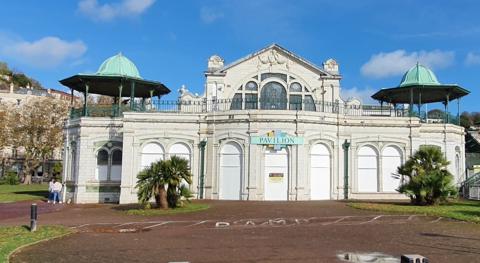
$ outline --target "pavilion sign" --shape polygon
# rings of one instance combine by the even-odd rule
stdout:
[[[276,150],[278,150],[286,146],[287,145],[299,145],[304,144],[304,139],[303,137],[293,136],[288,136],[286,133],[279,130],[275,130],[267,133],[266,136],[252,136],[251,139],[250,143],[253,144],[267,145],[272,147]]]

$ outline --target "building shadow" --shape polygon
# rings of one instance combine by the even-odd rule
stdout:
[[[36,196],[41,197],[48,198],[48,191],[47,191],[41,190],[43,191],[16,191],[12,193],[21,195],[20,194]]]

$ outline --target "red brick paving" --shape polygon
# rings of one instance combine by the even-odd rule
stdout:
[[[427,217],[392,216],[378,217],[379,213],[353,209],[340,202],[235,202],[207,201],[213,206],[208,210],[195,213],[152,217],[127,216],[110,205],[68,206],[61,211],[42,215],[42,221],[77,226],[84,224],[115,223],[114,225],[87,225],[77,233],[63,238],[42,243],[26,248],[14,255],[11,262],[166,262],[175,261],[204,262],[338,262],[337,254],[344,252],[380,252],[398,257],[402,254],[420,254],[428,257],[431,262],[480,262],[480,226],[475,224]],[[294,222],[294,219],[312,219],[309,224],[264,225],[215,228],[213,222],[217,221],[234,222],[243,222],[247,219],[256,219],[258,223],[283,217],[287,222]],[[138,229],[165,221],[173,221],[177,223],[159,225],[143,231],[120,233],[119,229]],[[190,223],[200,222],[208,219],[212,222],[189,227]],[[12,218],[0,222],[11,224]],[[134,224],[125,224],[130,222],[141,222]],[[341,220],[345,216],[352,216]]]
[[[36,201],[25,201],[10,203],[0,203],[0,222],[5,221],[9,219],[16,219],[24,217],[30,218],[30,210],[31,204],[36,203],[37,205],[37,212],[39,216],[49,213],[61,211],[64,206],[63,204],[50,204],[45,201],[38,200]]]

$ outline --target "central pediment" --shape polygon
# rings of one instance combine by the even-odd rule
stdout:
[[[288,71],[290,64],[296,63],[312,71],[321,76],[330,77],[334,78],[339,76],[338,72],[330,72],[326,70],[284,48],[277,44],[273,44],[269,46],[233,62],[218,69],[214,73],[220,74],[224,74],[229,70],[241,64],[249,62],[254,63],[259,67],[263,67],[284,66]]]

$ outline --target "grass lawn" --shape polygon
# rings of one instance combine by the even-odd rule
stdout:
[[[38,242],[42,240],[46,240],[72,233],[71,229],[61,226],[39,226],[36,232],[30,232],[27,227],[23,226],[16,226],[12,227],[0,227],[0,262],[8,262],[9,255],[16,249],[20,247]]]
[[[0,185],[0,203],[4,203],[21,201],[30,200],[46,200],[48,192],[48,184],[37,184],[25,185],[21,184],[19,185]]]
[[[130,215],[154,216],[161,215],[167,215],[181,213],[186,213],[200,211],[208,209],[210,206],[206,204],[190,203],[183,207],[179,207],[174,209],[158,209],[154,208],[146,209],[138,208],[134,209],[130,209],[125,212]]]
[[[463,200],[461,201],[453,201],[448,203],[435,206],[417,206],[406,203],[386,203],[364,202],[354,202],[347,204],[351,207],[359,209],[371,210],[391,213],[412,214],[419,214],[431,216],[436,216],[455,219],[469,222],[480,223],[480,201],[469,201]]]

